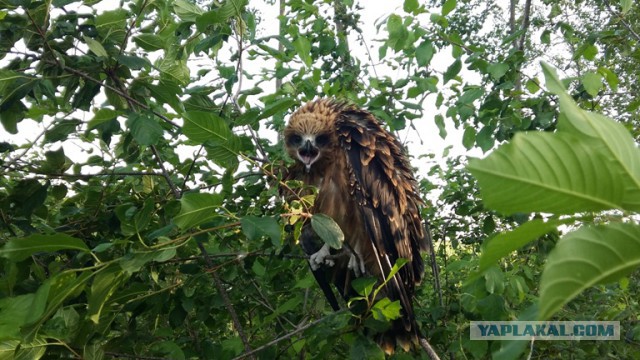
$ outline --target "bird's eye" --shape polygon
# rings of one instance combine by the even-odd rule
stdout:
[[[287,138],[287,143],[291,146],[295,146],[300,145],[302,141],[302,137],[300,135],[294,134]]]
[[[316,137],[315,142],[316,146],[321,147],[328,145],[330,140],[329,135],[325,134],[321,134]]]

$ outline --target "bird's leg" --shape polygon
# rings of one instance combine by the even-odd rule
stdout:
[[[317,252],[310,255],[309,262],[312,270],[317,270],[321,265],[325,264],[331,267],[334,265],[334,261],[326,258],[330,255],[330,249],[329,245],[325,243]]]
[[[348,269],[353,270],[356,276],[359,277],[365,274],[365,267],[364,262],[358,252],[358,249],[354,249],[349,246],[345,246],[351,253],[348,264]]]

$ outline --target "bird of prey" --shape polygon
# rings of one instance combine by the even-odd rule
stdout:
[[[318,189],[311,213],[328,215],[339,225],[344,235],[344,248],[339,251],[331,248],[320,239],[308,221],[304,226],[299,240],[303,249],[308,256],[311,270],[332,307],[338,311],[339,305],[331,288],[332,283],[345,300],[356,294],[351,286],[352,279],[363,276],[375,277],[381,285],[398,259],[406,259],[407,263],[387,283],[379,294],[402,304],[401,317],[392,321],[389,329],[376,336],[376,341],[386,353],[393,353],[397,344],[407,350],[417,343],[419,336],[412,303],[415,287],[423,279],[424,265],[420,252],[427,251],[430,239],[420,216],[420,207],[423,203],[418,193],[417,184],[402,146],[392,134],[383,128],[378,120],[370,113],[346,102],[326,99],[319,99],[306,104],[293,113],[284,131],[285,150],[295,162],[288,170],[285,180],[299,180]]]

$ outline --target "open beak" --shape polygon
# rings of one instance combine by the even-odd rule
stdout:
[[[301,161],[305,164],[306,170],[308,172],[311,166],[318,158],[319,154],[319,150],[313,146],[310,140],[306,140],[304,144],[298,149],[298,156]]]

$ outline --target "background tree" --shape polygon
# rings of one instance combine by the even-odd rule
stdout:
[[[420,288],[416,301],[418,321],[439,354],[450,358],[520,357],[525,351],[539,357],[637,357],[639,352],[638,305],[636,211],[638,110],[638,8],[629,1],[465,1],[401,2],[397,11],[377,21],[379,42],[365,37],[359,18],[367,4],[344,0],[271,2],[235,0],[221,2],[144,0],[124,1],[115,9],[112,2],[60,0],[48,1],[0,1],[0,121],[4,130],[0,148],[0,358],[266,358],[382,358],[382,352],[365,335],[368,319],[393,316],[384,309],[355,317],[347,312],[331,313],[295,241],[311,198],[283,202],[278,193],[280,170],[286,159],[276,137],[292,108],[317,96],[342,97],[370,110],[403,139],[433,120],[443,138],[453,131],[462,132],[462,145],[480,154],[512,140],[482,162],[467,163],[464,157],[412,153],[420,172],[440,273]],[[540,318],[620,320],[624,338],[616,342],[566,342],[506,343],[468,340],[468,321]],[[546,287],[571,252],[567,246],[592,235],[600,245],[630,244],[616,277],[603,278],[606,266],[580,283],[569,304],[553,300],[568,294]],[[545,179],[558,179],[557,185],[600,201],[559,209],[558,198],[527,202],[527,189],[513,197],[500,191],[511,186],[504,173],[531,179],[495,159],[504,153],[529,159],[542,177],[532,182],[546,186]],[[546,158],[582,171],[594,159],[612,160],[579,177],[595,187],[573,189],[573,178],[541,166]],[[579,132],[580,125],[599,117],[574,106],[612,116],[601,138]],[[562,83],[548,70],[546,86],[539,61],[543,59],[561,71]],[[270,8],[281,14],[276,34],[265,29]],[[592,148],[564,146],[567,138],[590,143]],[[528,147],[521,144],[545,140],[559,147]],[[496,168],[492,178],[479,170]],[[622,189],[593,194],[592,189]],[[365,56],[354,50],[363,43]],[[591,246],[585,256],[600,252]]]

